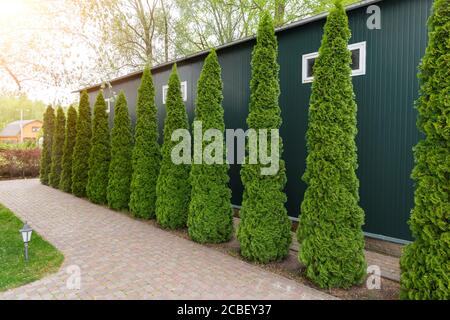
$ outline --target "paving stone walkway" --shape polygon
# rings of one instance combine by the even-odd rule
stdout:
[[[28,221],[31,226],[65,255],[65,261],[59,272],[27,285],[4,292],[0,292],[0,299],[333,299],[334,297],[298,283],[212,249],[179,237],[145,222],[132,219],[125,215],[40,184],[37,179],[26,180],[0,181],[0,202],[11,210],[24,221]]]

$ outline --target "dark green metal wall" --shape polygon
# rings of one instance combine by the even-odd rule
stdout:
[[[426,21],[433,0],[386,0],[376,3],[381,9],[382,30],[369,30],[366,26],[367,17],[365,6],[348,12],[352,36],[350,43],[366,41],[367,51],[366,75],[353,77],[354,89],[358,106],[358,133],[357,137],[361,204],[366,214],[365,231],[373,235],[404,240],[411,240],[407,222],[413,203],[413,182],[410,178],[413,162],[412,148],[420,137],[415,125],[416,112],[413,107],[418,93],[417,67],[425,51],[427,36]],[[311,84],[302,84],[301,73],[301,55],[318,51],[322,35],[324,19],[278,32],[281,95],[280,99],[283,121],[281,133],[284,143],[284,158],[286,162],[288,178],[286,190],[288,201],[286,205],[290,216],[297,217],[306,186],[300,179],[305,169],[306,147],[305,140]],[[250,40],[217,51],[222,69],[226,128],[247,128],[245,121],[248,113],[251,51],[255,40]],[[188,99],[186,106],[191,121],[193,116],[196,87],[204,56],[183,60],[178,65],[180,79],[188,83]],[[167,84],[171,66],[157,67],[153,70],[161,133],[165,112],[162,102],[162,86]],[[113,84],[114,92],[124,90],[127,96],[133,120],[135,122],[135,107],[136,95],[140,75]],[[232,165],[230,169],[233,204],[241,204],[242,190],[238,165]],[[96,89],[90,92],[91,103],[95,100]]]

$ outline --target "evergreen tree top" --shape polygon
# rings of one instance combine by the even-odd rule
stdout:
[[[278,75],[279,71],[279,66],[277,62],[277,40],[275,34],[272,18],[267,12],[262,14],[257,35],[257,41],[252,53],[252,76],[250,84],[251,93],[249,110],[249,114],[247,121],[249,128],[260,129],[276,129],[280,127],[282,122],[280,109],[278,101],[280,90]]]
[[[169,78],[169,85],[167,94],[166,103],[167,115],[172,114],[177,114],[181,112],[185,113],[183,100],[181,90],[181,85],[179,77],[177,71],[177,67],[175,63],[172,68],[172,71]],[[172,130],[179,129],[176,127],[169,127],[170,131],[170,135],[172,134]],[[170,140],[171,138],[169,135],[168,139]],[[180,108],[181,105],[184,108]],[[165,118],[168,119],[169,117]]]
[[[80,113],[82,109],[85,109],[86,111],[86,106],[90,107],[89,106],[89,96],[86,90],[85,90],[81,92],[79,106],[79,111]],[[90,111],[90,108],[89,109]]]
[[[106,108],[106,104],[103,93],[103,90],[100,90],[96,97],[95,105],[102,105],[104,104]]]
[[[81,126],[78,128],[81,130],[86,130],[87,134],[87,136],[90,136],[90,133],[87,133],[92,129],[90,128],[91,124],[91,111],[89,99],[89,96],[86,90],[81,93],[78,111],[78,120],[77,126]],[[80,128],[83,127],[83,129]]]
[[[196,117],[196,120],[203,121],[203,129],[214,128],[222,131],[224,130],[223,117],[223,108],[220,106],[223,99],[221,75],[221,69],[216,52],[213,48],[205,60],[198,82],[198,90],[195,113]]]
[[[172,68],[171,75],[170,73],[169,81],[168,85],[169,85],[166,104],[169,105],[175,103],[181,102],[183,101],[178,98],[181,98],[181,94],[177,93],[181,93],[180,82],[177,70],[177,66],[175,62]]]
[[[123,91],[120,91],[119,95],[118,96],[114,111],[115,111],[114,123],[115,121],[116,123],[116,119],[118,120],[122,118],[126,118],[126,119],[130,120],[127,104],[126,97]]]
[[[138,89],[138,101],[137,105],[139,106],[140,102],[146,103],[150,104],[152,102],[150,98],[148,97],[154,96],[154,88],[151,71],[149,66],[146,66],[144,69],[141,80],[141,83]]]
[[[277,48],[277,42],[276,37],[274,31],[274,25],[271,14],[267,11],[264,11],[261,15],[258,28],[257,35],[257,45],[263,47],[275,49]]]
[[[56,111],[56,115],[58,119],[60,119],[64,116],[65,117],[64,111],[62,107],[59,105],[58,104]]]
[[[324,34],[322,40],[321,46],[319,52],[319,56],[330,55],[338,55],[343,53],[342,50],[349,53],[343,55],[349,57],[346,59],[345,63],[349,68],[349,72],[351,71],[350,69],[351,57],[347,45],[350,38],[351,34],[348,24],[348,18],[344,7],[341,1],[336,1],[336,5],[330,12],[326,23],[324,27]],[[333,70],[331,67],[330,69],[332,72]],[[339,63],[343,63],[340,60]]]
[[[76,108],[75,109],[74,105],[70,105],[67,112],[68,118],[71,115],[76,117],[77,113]]]

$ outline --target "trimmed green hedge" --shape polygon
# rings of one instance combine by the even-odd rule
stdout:
[[[73,153],[76,137],[76,128],[77,114],[76,110],[74,106],[70,106],[68,110],[67,118],[63,151],[62,166],[62,170],[59,188],[66,192],[72,192],[72,173]]]
[[[357,164],[357,152],[355,140],[357,129],[357,107],[355,102],[351,77],[351,54],[348,48],[350,33],[347,16],[345,10],[340,2],[336,2],[336,6],[331,11],[327,18],[318,58],[314,66],[314,77],[309,109],[309,123],[307,133],[307,149],[306,170],[302,178],[307,186],[302,204],[297,236],[300,246],[299,259],[306,267],[306,276],[323,288],[339,287],[347,288],[355,284],[361,283],[366,273],[366,265],[364,253],[364,238],[362,228],[364,221],[364,213],[359,204],[359,182],[356,174]]]
[[[406,247],[400,260],[401,272],[401,299],[433,299],[450,300],[450,140],[450,40],[450,2],[446,0],[436,0],[429,21],[429,41],[426,53],[421,63],[419,76],[421,83],[420,96],[416,104],[418,112],[417,127],[426,136],[414,147],[415,165],[411,176],[416,181],[415,204],[409,222],[415,241]]]
[[[203,243],[215,243],[227,241],[231,238],[233,230],[233,217],[231,205],[231,191],[229,185],[228,166],[223,156],[223,164],[192,164],[190,179],[192,188],[188,219],[188,231],[191,238],[195,241]],[[213,49],[205,61],[198,81],[195,114],[195,120],[202,122],[202,135],[209,129],[216,129],[223,133],[225,129],[224,118],[224,111],[221,104],[223,99],[222,90],[221,70],[216,53]],[[207,143],[203,142],[203,150]]]
[[[156,217],[156,185],[158,177],[160,165],[160,147],[158,141],[158,129],[157,108],[154,100],[155,96],[155,91],[150,68],[146,67],[143,73],[140,86],[138,90],[137,103],[137,120],[135,130],[135,144],[132,156],[132,165],[133,171],[131,183],[130,210],[135,216],[148,219]]]
[[[181,93],[180,82],[177,72],[176,64],[174,64],[169,80],[169,85],[166,102],[167,115],[165,120],[164,131],[164,142],[162,148],[162,159],[160,171],[157,182],[157,190],[156,215],[157,221],[162,227],[172,229],[185,227],[187,223],[188,210],[191,190],[189,178],[190,165],[184,164],[175,165],[172,161],[171,156],[172,148],[178,143],[171,140],[172,134],[176,129],[189,129],[188,119]]]
[[[131,124],[126,98],[124,93],[120,91],[114,110],[114,124],[111,133],[111,160],[109,170],[109,178],[107,190],[107,198],[108,204],[112,209],[121,210],[127,210],[130,197],[131,170],[132,164],[131,160],[133,143]]]
[[[92,130],[91,148],[89,160],[89,167],[87,187],[87,196],[92,202],[100,204],[107,204],[108,173],[111,155],[108,116],[106,103],[102,91],[100,91],[96,99],[94,106],[94,114]]]
[[[52,152],[54,129],[56,119],[54,111],[52,107],[48,106],[44,114],[43,121],[43,128],[42,126],[43,134],[43,147],[41,155],[40,166],[40,180],[42,184],[47,185],[49,184],[49,176],[51,168],[52,159]]]
[[[89,103],[89,97],[86,91],[82,91],[80,99],[76,130],[76,140],[73,153],[72,180],[72,190],[73,194],[79,197],[86,197],[86,188],[88,179],[89,163],[89,158],[91,146],[91,138],[92,134],[91,121],[91,111]]]
[[[63,150],[65,137],[65,123],[66,121],[64,112],[62,107],[58,107],[56,114],[56,121],[54,130],[52,152],[52,161],[50,173],[49,178],[49,184],[55,188],[59,188],[60,178],[61,177],[62,165]]]
[[[238,227],[237,237],[240,243],[241,254],[246,258],[264,263],[284,258],[288,254],[291,241],[291,224],[285,207],[286,197],[284,190],[286,182],[285,162],[280,159],[278,172],[273,175],[262,175],[261,169],[266,166],[259,164],[243,164],[241,171],[241,178],[244,188],[242,207],[240,211],[241,222]],[[273,22],[269,13],[265,12],[260,19],[257,35],[257,41],[252,54],[252,77],[250,85],[251,93],[249,112],[247,120],[248,127],[254,129],[279,129],[282,121],[278,100],[280,92],[278,75],[279,71],[279,66],[277,62],[277,40],[275,35]],[[271,133],[268,131],[267,138],[269,149],[271,144]],[[282,151],[282,143],[280,138],[279,147],[279,154],[281,159]]]

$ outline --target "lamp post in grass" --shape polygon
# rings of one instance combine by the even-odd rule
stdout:
[[[24,244],[25,250],[25,259],[28,263],[28,244],[31,239],[31,237],[33,229],[25,222],[25,223],[22,229],[20,229],[20,233],[21,233]]]

